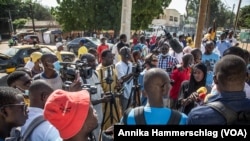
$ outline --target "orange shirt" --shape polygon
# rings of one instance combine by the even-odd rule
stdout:
[[[101,63],[101,55],[102,51],[107,50],[105,49],[109,49],[109,46],[105,44],[102,44],[97,47],[98,58],[98,62]]]

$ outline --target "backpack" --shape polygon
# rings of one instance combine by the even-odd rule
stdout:
[[[206,105],[212,108],[221,114],[226,119],[227,123],[227,125],[250,125],[250,111],[246,111],[236,112],[231,108],[227,105],[219,101],[213,101],[215,102],[207,103]]]
[[[136,123],[136,125],[146,125],[146,122],[144,114],[144,106],[140,106],[135,108],[134,109],[134,115]],[[170,110],[172,111],[169,121],[165,124],[168,125],[179,125],[179,124],[181,117],[181,113],[179,113],[179,112],[175,110]],[[127,119],[128,115],[132,109],[133,108],[130,108],[128,109],[124,112],[123,121],[124,124],[127,125]]]
[[[138,51],[142,52],[143,46],[143,44],[139,43],[135,45],[132,49],[132,51]]]
[[[21,127],[16,127],[18,128],[12,129],[12,130],[10,134],[10,137],[6,138],[5,141],[31,141],[27,138],[29,138],[35,128],[43,122],[46,121],[43,116],[44,115],[41,115],[39,116],[34,119],[33,120],[29,125],[23,135],[22,137],[21,132]]]

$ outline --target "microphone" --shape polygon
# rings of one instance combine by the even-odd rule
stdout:
[[[174,52],[179,53],[180,53],[184,50],[183,49],[179,42],[175,39],[173,39],[172,35],[164,29],[165,34],[166,38],[167,40],[168,38],[168,41],[171,47],[174,51]]]
[[[198,93],[199,99],[204,100],[206,96],[207,92],[207,91],[206,87],[200,87],[196,92]]]
[[[196,91],[199,95],[199,93],[207,93],[207,91],[206,87],[201,87]]]

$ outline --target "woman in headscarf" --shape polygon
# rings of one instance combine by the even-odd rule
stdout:
[[[179,92],[178,105],[177,107],[182,110],[185,114],[188,114],[191,110],[193,108],[196,106],[195,99],[193,93],[196,93],[197,90],[202,87],[206,87],[207,89],[207,93],[210,93],[211,89],[210,87],[206,86],[206,80],[207,70],[206,66],[202,63],[198,63],[193,66],[190,78],[190,80],[183,81]]]

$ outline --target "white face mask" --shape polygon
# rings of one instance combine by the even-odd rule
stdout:
[[[25,90],[24,95],[29,95],[29,90]]]
[[[16,87],[16,89],[17,89],[24,93],[24,95],[29,95],[29,90],[24,90],[20,88]]]
[[[162,54],[163,57],[165,57],[169,54]]]
[[[189,64],[189,67],[191,67],[195,64],[191,63],[193,64]]]
[[[39,63],[39,67],[44,68],[42,63]]]

